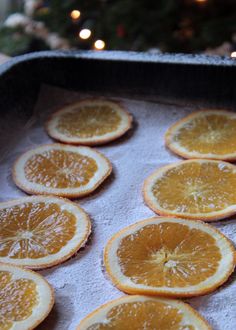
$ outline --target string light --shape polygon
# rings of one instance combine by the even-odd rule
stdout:
[[[70,15],[72,19],[77,20],[80,16],[81,14],[79,10],[75,10],[71,11]]]
[[[234,58],[236,58],[236,51],[235,51],[231,53],[231,57]]]
[[[88,29],[82,29],[79,33],[79,37],[82,39],[88,39],[91,35],[91,31]]]
[[[95,49],[100,50],[104,49],[105,47],[105,42],[102,40],[96,40],[94,44]]]

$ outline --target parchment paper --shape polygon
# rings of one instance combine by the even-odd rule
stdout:
[[[49,316],[37,329],[44,330],[74,330],[81,319],[100,305],[112,299],[122,296],[124,294],[117,290],[106,277],[102,264],[102,251],[108,239],[120,229],[137,221],[154,216],[153,212],[144,204],[141,192],[143,181],[156,168],[179,160],[179,158],[165,149],[163,136],[166,130],[172,123],[194,110],[198,109],[200,105],[174,105],[130,99],[121,99],[117,97],[113,99],[120,100],[135,119],[134,128],[122,138],[110,144],[97,148],[109,158],[113,165],[113,173],[96,192],[90,196],[76,201],[87,211],[91,218],[93,227],[93,233],[87,245],[77,256],[61,265],[41,272],[53,286],[55,290],[56,304]],[[9,116],[9,122],[4,124],[4,134],[1,138],[0,153],[0,200],[4,201],[26,195],[14,186],[11,176],[11,167],[15,159],[23,152],[38,145],[53,142],[44,131],[43,124],[48,115],[63,105],[91,95],[62,90],[54,87],[44,86],[41,90],[33,115],[28,122],[15,118],[13,122]],[[236,277],[234,274],[226,284],[212,294],[186,300],[208,320],[215,330],[231,330],[236,329]],[[236,244],[236,222],[235,217],[227,220],[212,223],[218,228]]]

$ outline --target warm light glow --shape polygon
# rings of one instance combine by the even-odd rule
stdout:
[[[231,53],[231,57],[234,58],[236,58],[236,51],[235,51]]]
[[[79,37],[82,39],[88,39],[91,35],[91,31],[88,29],[82,29],[79,34]]]
[[[102,40],[96,40],[94,44],[95,49],[100,50],[104,49],[105,47],[105,42]]]
[[[195,0],[195,1],[200,3],[201,2],[202,3],[208,1],[206,0]]]
[[[70,15],[72,19],[76,20],[77,19],[79,18],[81,14],[79,10],[74,10],[72,11],[71,11]]]

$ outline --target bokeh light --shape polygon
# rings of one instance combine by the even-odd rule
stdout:
[[[79,37],[82,39],[88,39],[91,35],[91,31],[88,29],[82,29],[79,34]]]
[[[71,11],[70,15],[72,19],[77,20],[80,16],[81,14],[79,10],[75,10]]]
[[[96,40],[94,44],[95,49],[100,50],[104,49],[105,47],[105,42],[102,40]]]
[[[236,58],[236,51],[235,51],[231,53],[231,57],[234,58]]]

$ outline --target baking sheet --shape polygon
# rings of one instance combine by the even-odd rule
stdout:
[[[74,330],[79,321],[98,306],[112,299],[122,296],[123,294],[115,288],[107,278],[102,266],[102,251],[108,239],[118,230],[139,220],[155,215],[144,203],[141,192],[144,179],[158,167],[175,162],[180,159],[165,148],[163,139],[165,131],[172,123],[193,111],[198,110],[202,105],[188,105],[166,104],[129,98],[124,100],[115,96],[114,100],[121,101],[128,111],[133,114],[135,120],[133,129],[122,138],[112,143],[97,148],[109,158],[113,165],[113,173],[96,192],[90,196],[74,201],[79,203],[91,217],[93,229],[93,233],[87,245],[77,256],[61,265],[40,272],[51,283],[55,290],[56,303],[48,318],[36,329],[41,330]],[[37,103],[34,109],[33,116],[26,121],[23,116],[16,117],[9,113],[8,120],[1,124],[0,129],[1,136],[0,151],[0,201],[26,196],[14,184],[11,177],[11,168],[14,161],[22,152],[42,144],[52,142],[43,129],[43,124],[50,113],[62,106],[85,97],[94,96],[94,94],[83,94],[64,90],[54,87],[42,86]],[[232,275],[228,282],[215,292],[205,296],[186,300],[206,318],[215,330],[231,330],[235,328],[236,322],[236,276]],[[225,221],[215,222],[212,224],[218,228],[236,244],[236,216]]]

